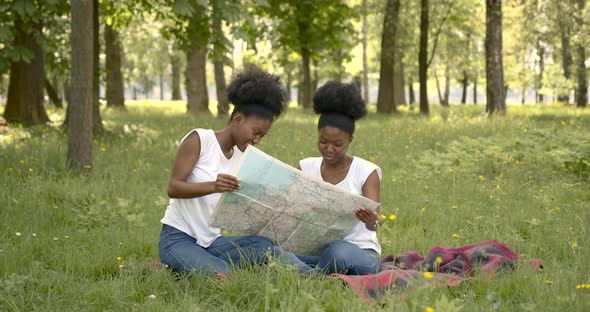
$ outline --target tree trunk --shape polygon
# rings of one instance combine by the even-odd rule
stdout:
[[[291,96],[292,78],[292,72],[289,70],[287,70],[286,73],[287,77],[286,78],[286,88],[287,92],[286,95],[287,105],[292,101]]]
[[[427,88],[427,77],[428,63],[427,57],[428,41],[429,19],[429,0],[421,0],[420,32],[419,59],[419,67],[420,97],[420,112],[423,114],[428,114],[429,110]]]
[[[362,8],[363,12],[362,17],[362,46],[363,52],[362,56],[363,62],[362,81],[363,91],[363,97],[366,103],[370,103],[369,92],[368,70],[367,49],[367,44],[368,40],[367,37],[368,33],[367,14],[367,0],[362,0]]]
[[[462,104],[466,104],[467,100],[467,96],[468,80],[467,73],[464,69],[463,74],[463,78],[461,82],[462,84],[462,93],[461,102]]]
[[[317,60],[313,59],[312,61],[313,67],[313,72],[311,86],[311,94],[313,94],[318,87],[319,79],[318,71],[319,67]]]
[[[381,60],[377,106],[377,112],[384,113],[390,113],[396,111],[394,96],[394,58],[396,42],[396,30],[398,21],[400,2],[399,0],[388,0],[386,6],[386,10],[384,18],[381,48]]]
[[[54,85],[45,76],[44,81],[44,87],[47,94],[50,100],[56,107],[57,108],[63,108],[62,102]]]
[[[586,107],[588,100],[588,83],[586,69],[585,65],[586,55],[585,46],[583,42],[582,38],[578,38],[576,45],[576,52],[577,56],[576,63],[576,70],[577,86],[575,94],[575,101],[576,107],[581,108]],[[576,23],[579,31],[583,30],[583,24],[584,20],[582,15],[583,15],[586,0],[578,0],[577,2]]]
[[[572,57],[570,50],[570,37],[571,33],[569,28],[566,27],[565,23],[561,23],[562,19],[559,19],[560,25],[561,53],[563,74],[565,79],[568,80],[571,78],[571,66],[573,62]],[[562,103],[569,103],[569,94],[570,90],[568,89],[566,94],[559,94],[558,101]],[[558,11],[561,7],[561,4],[558,4]]]
[[[537,44],[537,55],[539,59],[538,63],[539,67],[539,72],[537,77],[536,90],[536,102],[539,103],[544,103],[544,96],[542,92],[543,84],[543,77],[545,64],[544,60],[545,54],[545,48],[546,47],[542,46],[542,42],[538,41]]]
[[[163,101],[164,99],[164,74],[162,70],[159,74],[159,89],[160,101]]]
[[[67,163],[69,168],[90,171],[92,167],[92,147],[93,135],[92,131],[94,83],[95,79],[94,64],[94,55],[93,21],[92,17],[94,9],[93,0],[78,0],[71,3],[71,45],[72,49],[71,58],[71,80],[72,84],[71,93],[72,99],[68,124],[68,140]]]
[[[521,105],[524,105],[525,104],[526,94],[526,86],[523,85],[522,89],[521,98]]]
[[[477,74],[474,78],[473,85],[473,104],[476,105],[477,103]]]
[[[223,57],[220,55],[213,60],[214,68],[214,76],[216,88],[217,104],[217,108],[218,112],[217,117],[226,119],[229,114],[229,102],[225,94],[226,88],[224,65]],[[216,38],[213,39],[213,48],[218,53],[222,53],[226,50],[220,43],[226,39],[223,33],[222,20],[220,13],[220,9],[214,1],[212,16],[212,31]]]
[[[122,51],[118,32],[114,30],[111,26],[105,24],[104,33],[105,47],[106,61],[105,59],[106,71],[106,95],[107,107],[125,108],[124,97],[124,89],[123,76],[121,70]]]
[[[404,86],[404,71],[403,56],[397,47],[395,48],[394,59],[393,79],[393,83],[394,111],[396,107],[398,105],[406,104]]]
[[[486,29],[485,46],[486,68],[486,111],[490,116],[497,112],[500,114],[506,114],[505,92],[502,53],[502,0],[486,0]]]
[[[437,70],[434,70],[435,81],[436,85],[438,98],[439,100],[439,104],[442,106],[444,106],[444,101],[440,86],[440,83]]]
[[[94,51],[93,66],[94,74],[93,97],[93,131],[96,133],[101,132],[103,129],[100,113],[100,68],[99,53],[100,55],[99,24],[99,5],[98,0],[93,0],[93,37]]]
[[[450,103],[449,104],[450,90],[450,74],[449,69],[447,64],[445,67],[445,85],[443,101],[443,106],[448,107],[449,107]]]
[[[415,94],[413,86],[413,82],[410,81],[408,84],[408,91],[410,100],[410,104],[414,104],[415,102]]]
[[[298,74],[297,93],[297,99],[298,105],[299,107],[303,107],[303,69],[302,62],[299,62],[298,65]]]
[[[214,63],[214,67],[216,86],[216,91],[218,104],[217,105],[218,113],[218,117],[223,118],[227,117],[229,114],[229,101],[225,93],[226,87],[225,75],[224,70],[224,63],[220,60],[216,60]]]
[[[170,55],[171,66],[172,70],[172,95],[171,100],[175,101],[180,100],[182,99],[180,89],[180,58],[177,54],[177,52],[175,52]]]
[[[4,118],[9,122],[16,122],[28,125],[48,122],[49,120],[43,105],[43,88],[44,70],[43,51],[41,47],[35,39],[35,35],[42,36],[42,25],[38,24],[33,26],[34,33],[23,33],[20,29],[23,21],[17,20],[15,24],[17,30],[14,41],[14,45],[21,46],[31,51],[34,57],[28,62],[20,60],[11,64],[8,90],[7,95],[7,101],[4,113]]]
[[[185,81],[187,96],[187,112],[192,113],[204,113],[211,114],[208,105],[209,100],[208,95],[206,79],[206,52],[199,49],[191,49],[186,53],[187,57],[187,63],[185,75],[186,81]]]
[[[304,108],[309,108],[312,106],[311,100],[312,100],[311,96],[312,90],[311,92],[312,84],[311,86],[310,63],[310,52],[306,48],[302,48],[301,52],[302,60],[303,81],[302,92],[302,98],[301,103]]]

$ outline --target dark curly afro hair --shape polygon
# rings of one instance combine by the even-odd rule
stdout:
[[[313,102],[314,112],[317,114],[340,114],[348,116],[354,120],[358,120],[367,114],[367,110],[366,105],[355,85],[350,83],[343,83],[331,81],[318,88],[313,98]]]
[[[263,118],[273,120],[282,114],[286,106],[286,91],[281,82],[278,76],[268,73],[253,65],[249,65],[241,72],[234,77],[227,88],[226,93],[228,99],[235,106],[232,115],[236,112],[242,112],[247,116],[253,114]]]

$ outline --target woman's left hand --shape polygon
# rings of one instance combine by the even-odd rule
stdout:
[[[355,210],[354,209],[354,213],[357,218],[364,223],[365,223],[366,228],[370,230],[375,231],[379,221],[379,216],[378,218],[377,212],[374,212],[366,208],[359,208]]]

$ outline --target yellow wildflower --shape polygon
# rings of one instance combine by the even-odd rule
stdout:
[[[453,234],[453,238],[457,239],[458,237],[459,239],[459,235],[457,234]]]
[[[425,308],[425,312],[434,312],[434,309],[431,307],[429,306]]]
[[[439,264],[443,262],[443,259],[440,257],[436,257],[436,259],[435,260],[437,264]]]
[[[390,220],[395,220],[396,218],[397,217],[393,214],[392,213],[389,217]]]
[[[431,279],[433,278],[433,274],[429,272],[424,272],[424,278],[427,279]]]
[[[482,175],[480,175],[479,178],[480,181],[482,181],[486,178]]]
[[[383,219],[387,219],[387,216],[383,214],[381,214],[381,218]]]

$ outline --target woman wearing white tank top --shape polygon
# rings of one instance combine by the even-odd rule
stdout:
[[[268,239],[258,236],[221,236],[219,228],[209,227],[208,222],[222,192],[235,191],[240,187],[237,178],[228,174],[237,162],[240,155],[249,144],[256,145],[269,130],[274,119],[282,113],[285,107],[285,92],[277,76],[266,73],[254,67],[236,76],[229,85],[227,91],[228,98],[234,106],[228,125],[223,130],[196,129],[189,132],[181,141],[168,186],[169,203],[164,217],[161,221],[163,225],[160,237],[159,250],[161,262],[168,265],[176,272],[194,272],[217,276],[223,278],[230,270],[232,264],[260,264],[266,261],[266,253],[271,249],[275,256],[282,252]],[[313,270],[291,254],[285,254],[289,263],[298,266],[301,272]]]
[[[378,166],[358,157],[354,157],[347,154],[347,149],[352,141],[355,128],[355,121],[362,117],[366,114],[366,106],[357,89],[354,85],[335,82],[328,82],[317,90],[313,98],[314,110],[320,117],[318,124],[318,148],[322,157],[307,158],[300,161],[299,166],[303,173],[316,177],[349,191],[366,197],[376,202],[380,202],[380,184],[382,176],[381,170]],[[376,229],[381,220],[378,216],[378,211],[375,212],[360,206],[354,213],[360,221],[345,238],[333,242],[318,256],[299,256],[303,261],[328,273],[335,273],[355,275],[373,274],[378,272],[381,248],[377,240]]]

